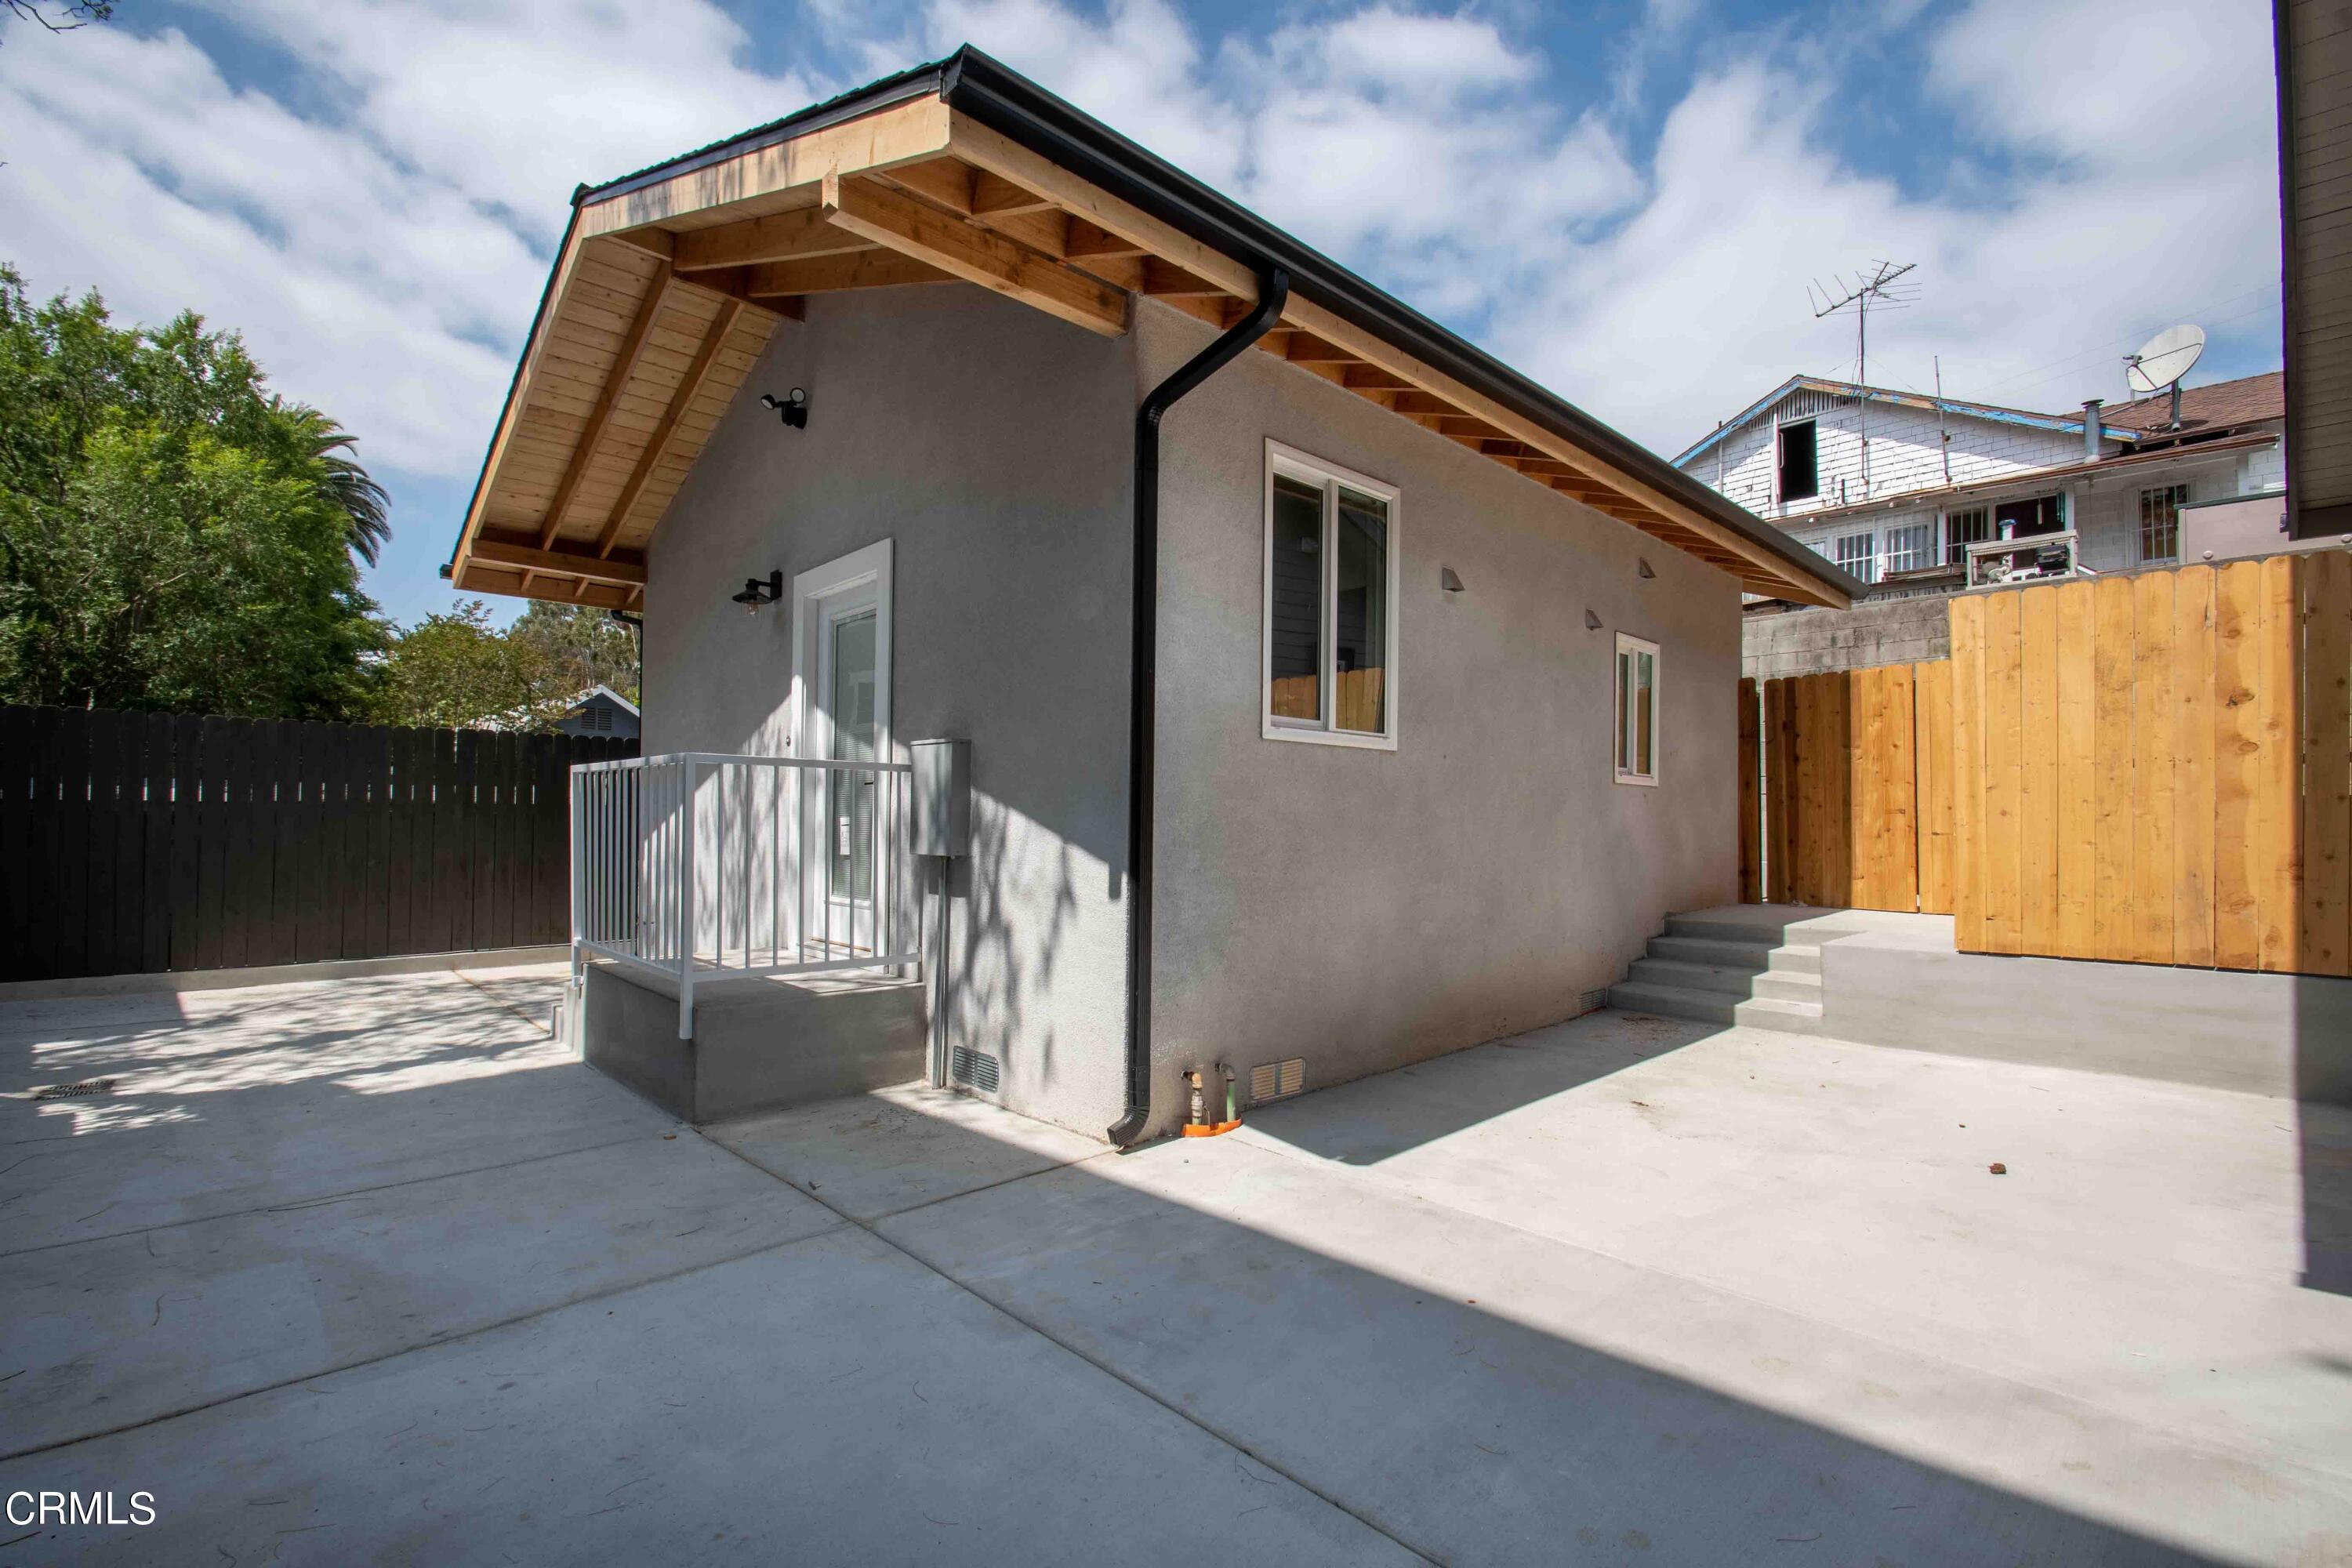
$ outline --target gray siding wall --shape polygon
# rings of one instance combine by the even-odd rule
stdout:
[[[1118,1116],[1123,1098],[1125,801],[1130,429],[1136,375],[1132,339],[1107,341],[972,288],[940,286],[811,300],[807,322],[782,327],[675,504],[652,548],[646,605],[644,752],[783,752],[793,643],[788,605],[748,616],[727,600],[747,576],[800,574],[885,537],[894,539],[893,725],[898,761],[910,740],[947,734],[973,742],[976,855],[959,873],[952,896],[951,1040],[1001,1058],[1003,1101],[1024,1111],[1096,1134]],[[811,393],[809,428],[786,430],[756,397],[797,384]],[[925,877],[923,954],[931,955],[934,895]]]
[[[1182,1069],[1304,1055],[1312,1089],[1572,1016],[1585,993],[1617,981],[1668,913],[1736,897],[1735,706],[1740,654],[1739,591],[1731,578],[1297,369],[1252,351],[1177,406],[1167,418],[1163,458],[1155,1039],[1157,1127],[1181,1121]],[[1394,752],[1266,740],[1259,732],[1264,442],[1269,437],[1398,486],[1402,574],[1395,677],[1400,742]],[[1662,783],[1655,788],[1615,784],[1611,752],[1614,634],[1622,629],[1662,645]],[[1138,310],[1144,382],[1150,384],[1210,339],[1209,329],[1162,306]],[[1466,587],[1450,599],[1439,587],[1440,566],[1452,566]]]

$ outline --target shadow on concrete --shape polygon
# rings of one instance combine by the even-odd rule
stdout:
[[[100,1544],[158,1560],[245,1556],[324,1524],[344,1560],[392,1542],[427,1558],[487,1554],[495,1532],[544,1559],[656,1553],[720,1532],[803,1531],[853,1557],[894,1558],[902,1521],[966,1561],[1083,1561],[1113,1544],[1123,1561],[1282,1561],[1266,1510],[1289,1478],[1405,1547],[1439,1561],[1762,1562],[1789,1548],[1822,1562],[2147,1563],[2211,1562],[2165,1542],[1713,1387],[1706,1380],[1547,1330],[1538,1320],[1550,1282],[1522,1257],[1468,1247],[1413,1253],[1378,1244],[1407,1225],[1451,1225],[1265,1152],[1165,1145],[1130,1162],[1092,1159],[943,1197],[935,1188],[863,1224],[875,1235],[1126,1386],[1089,1384],[1087,1413],[1128,1411],[1098,1436],[1149,1457],[1156,1399],[1230,1446],[1230,1481],[1190,1474],[1180,1496],[1162,1469],[1103,1454],[1089,1482],[1017,1461],[1074,1420],[1037,1393],[1057,1352],[939,1354],[941,1312],[876,1311],[876,1341],[856,1354],[840,1341],[850,1292],[775,1293],[771,1310],[714,1310],[733,1268],[845,1269],[835,1242],[789,1242],[338,1373],[338,1365],[111,1436],[52,1446],[0,1466],[0,1488],[148,1486],[173,1505],[131,1545],[118,1533],[53,1531],[21,1550],[62,1557]],[[305,1075],[309,1109],[348,1150],[335,1180],[352,1184],[417,1128],[419,1090],[354,1088],[343,1065]],[[1494,1053],[1531,1069],[1513,1090],[1507,1075],[1412,1124],[1368,1133],[1345,1159],[1500,1112],[1518,1092],[1555,1093],[1675,1046],[1580,1062],[1560,1048]],[[178,1138],[236,1137],[243,1119],[215,1115],[205,1096],[257,1094],[264,1116],[295,1113],[285,1099],[228,1082],[183,1093],[151,1086],[143,1108]],[[426,997],[406,1015],[447,1043],[406,1047],[415,1059],[494,1062],[500,1042]],[[543,1094],[590,1070],[577,1065],[443,1078],[428,1093],[447,1100],[501,1096],[518,1077]],[[989,1497],[1015,1532],[962,1549],[931,1532],[971,1498]],[[926,1164],[1000,1168],[996,1138],[967,1124],[932,1142]],[[96,1126],[79,1136],[118,1180],[146,1156],[144,1128]],[[1278,1223],[1244,1224],[1215,1213],[1294,1180],[1303,1184]],[[1364,1561],[1387,1545],[1334,1518],[1318,1561]],[[1957,1446],[1942,1422],[1985,1424],[1940,1388],[1919,1440]],[[386,1433],[432,1450],[431,1466],[386,1468]],[[497,1129],[501,1160],[516,1160],[504,1099],[470,1121]],[[292,1268],[272,1285],[299,1314],[314,1282]],[[1563,1247],[1565,1293],[1603,1260]],[[450,1476],[515,1477],[488,1500]],[[433,1270],[424,1255],[384,1258],[386,1268]],[[916,1289],[902,1271],[876,1275],[896,1293]],[[149,1268],[138,1248],[120,1248],[121,1268]],[[1740,1358],[1773,1350],[1770,1323]],[[1262,1163],[1218,1178],[1218,1158]],[[279,1138],[277,1158],[315,1147]],[[37,1170],[10,1190],[39,1192]]]
[[[1352,1165],[1372,1165],[1673,1052],[1724,1031],[1717,1025],[1633,1013],[1615,1015],[1622,1027],[1604,1034],[1578,1029],[1574,1019],[1349,1081],[1360,1090],[1347,1119],[1317,1116],[1315,1096],[1253,1111],[1258,1125],[1278,1127],[1281,1140],[1320,1157]]]
[[[2352,980],[2299,975],[2296,979],[2294,1053],[2304,1258],[2302,1283],[2309,1289],[2352,1296],[2352,1037],[2347,1037],[2345,1020],[2352,1012],[2345,998]]]

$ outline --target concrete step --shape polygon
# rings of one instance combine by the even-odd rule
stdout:
[[[1821,1003],[1822,981],[1817,973],[1787,973],[1742,967],[1681,963],[1652,956],[1634,961],[1627,980],[1635,984],[1724,993],[1741,999],[1769,997],[1795,1002]]]
[[[1670,914],[1665,922],[1665,935],[1817,951],[1821,942],[1857,932],[1861,927],[1839,929],[1809,926],[1790,932],[1772,921],[1750,921],[1724,917]]]
[[[1823,1034],[1822,1010],[1819,1004],[1766,997],[1743,999],[1723,993],[1685,987],[1627,982],[1611,988],[1609,1004],[1618,1009],[1725,1025],[1737,1025],[1804,1035]]]
[[[1817,946],[1772,946],[1759,942],[1666,935],[1652,939],[1648,946],[1649,956],[1666,961],[1819,975],[1821,969],[1821,952]]]

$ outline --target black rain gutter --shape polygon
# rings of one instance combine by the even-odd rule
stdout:
[[[1130,711],[1128,828],[1129,901],[1127,1107],[1122,1118],[1107,1130],[1106,1138],[1118,1148],[1129,1148],[1140,1139],[1151,1116],[1151,1047],[1154,772],[1156,764],[1156,626],[1159,582],[1159,523],[1160,426],[1169,409],[1276,325],[1289,297],[1289,274],[1278,265],[1259,268],[1258,301],[1249,314],[1158,385],[1137,409],[1134,439]]]
[[[1290,274],[1294,293],[1406,353],[1534,424],[1642,479],[1657,490],[1750,542],[1802,575],[1859,597],[1864,584],[1648,451],[1315,250],[968,44],[949,58],[940,71],[939,90],[943,102],[1214,250],[1261,268],[1279,266]]]

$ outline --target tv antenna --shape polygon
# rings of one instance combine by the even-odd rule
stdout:
[[[2125,357],[2127,387],[2136,397],[2152,396],[2169,388],[2171,396],[2169,427],[2179,428],[2180,380],[2200,357],[2206,343],[2205,331],[2193,324],[2181,324],[2164,330],[2147,342],[2138,352]]]
[[[1897,286],[1897,280],[1915,270],[1916,263],[1897,264],[1878,259],[1865,271],[1856,271],[1851,282],[1834,273],[1826,287],[1817,279],[1808,284],[1808,296],[1817,320],[1851,308],[1857,321],[1857,354],[1855,382],[1866,389],[1867,317],[1874,302],[1881,310],[1903,308],[1916,299],[1916,284]],[[1856,403],[1861,443],[1861,477],[1863,498],[1870,497],[1869,443],[1866,427],[1867,391]]]

